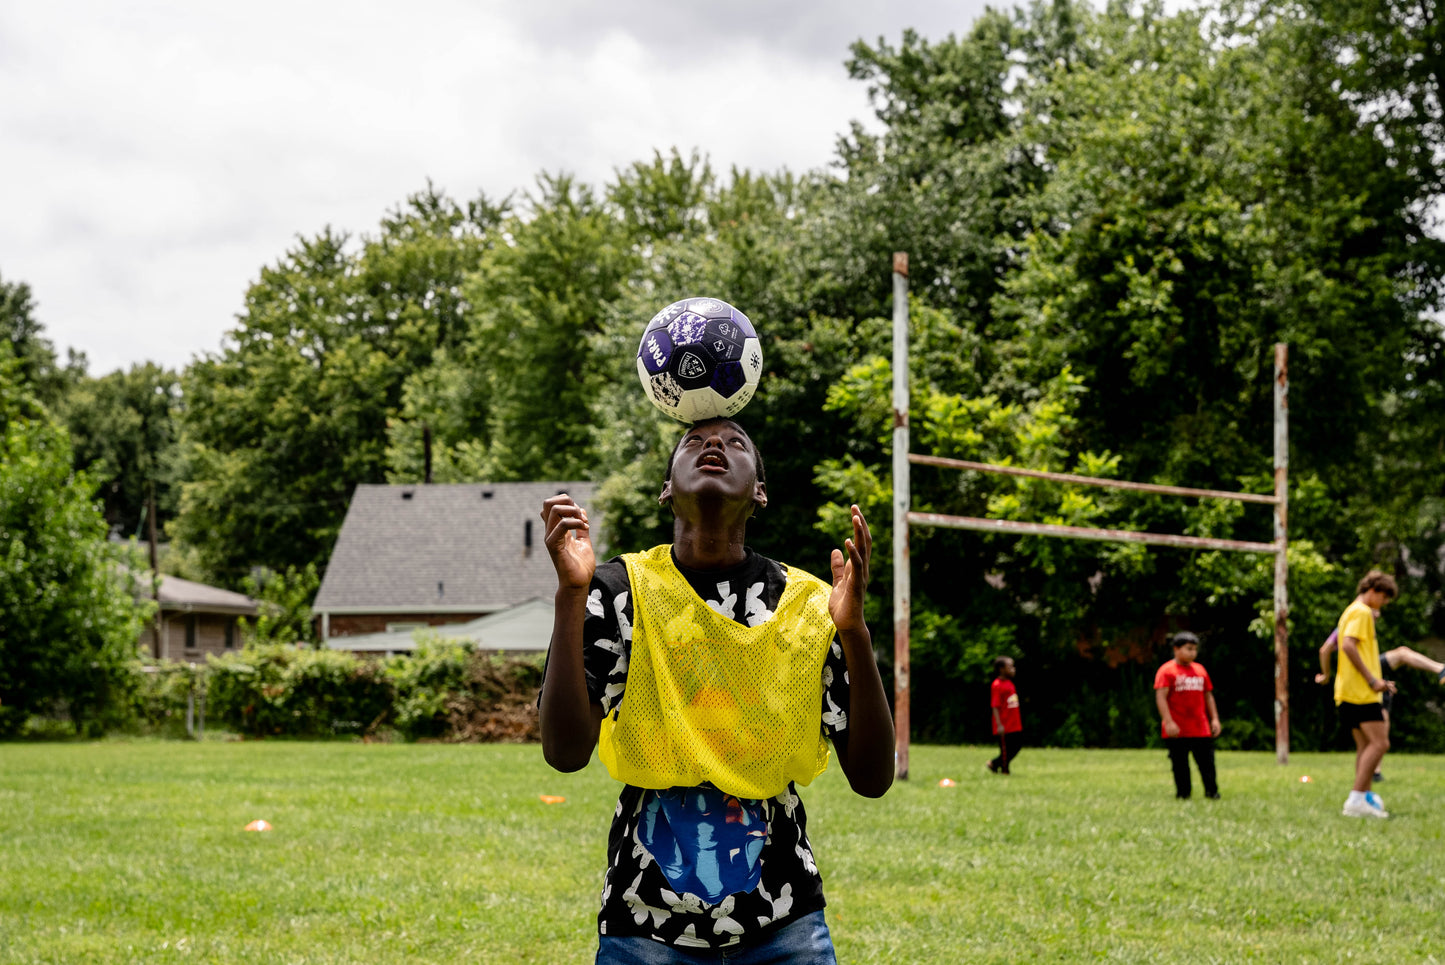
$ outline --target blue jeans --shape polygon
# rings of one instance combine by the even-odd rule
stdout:
[[[836,959],[823,911],[819,910],[770,932],[758,942],[741,944],[715,950],[678,948],[641,936],[600,936],[596,965],[685,965],[689,963],[720,965],[836,965]]]

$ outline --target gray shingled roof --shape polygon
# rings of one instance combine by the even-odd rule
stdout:
[[[312,609],[317,612],[393,608],[410,611],[502,608],[555,592],[556,576],[542,540],[541,503],[559,492],[567,492],[588,509],[595,534],[600,516],[591,504],[596,488],[593,483],[576,481],[413,485],[357,485]],[[530,523],[531,547],[525,546],[525,534]]]
[[[174,609],[254,615],[258,612],[258,602],[244,595],[212,586],[194,582],[163,574],[160,587],[160,599],[163,609]],[[150,583],[145,579],[147,590]]]

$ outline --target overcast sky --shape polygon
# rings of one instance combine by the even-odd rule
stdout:
[[[897,41],[909,25],[930,38],[966,31],[983,0],[780,0],[776,2],[415,0],[411,3],[248,0],[244,3],[41,0],[0,4],[0,279],[31,285],[41,322],[62,356],[68,347],[88,353],[92,375],[148,360],[182,368],[195,354],[217,351],[259,269],[282,255],[294,238],[331,226],[361,234],[429,179],[455,198],[498,197],[530,186],[537,172],[565,170],[600,185],[614,169],[672,147],[706,153],[717,169],[802,170],[825,166],[849,120],[869,117],[864,85],[848,80],[843,62],[853,39]]]

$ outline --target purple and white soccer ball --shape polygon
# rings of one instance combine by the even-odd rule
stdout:
[[[756,390],[763,364],[761,345],[753,325],[741,311],[721,300],[708,297],[695,297],[674,302],[657,313],[644,329],[637,356],[638,374],[648,398],[662,411],[679,422],[692,423],[711,418],[735,416],[749,401]]]

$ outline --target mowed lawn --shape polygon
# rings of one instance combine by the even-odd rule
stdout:
[[[551,773],[536,747],[213,741],[0,745],[0,963],[434,963],[589,962],[614,786],[596,760],[580,775]],[[842,963],[1062,962],[1445,962],[1445,758],[1389,757],[1381,792],[1395,817],[1375,824],[1340,817],[1350,763],[1344,754],[1298,754],[1283,768],[1268,754],[1224,753],[1219,760],[1224,800],[1175,802],[1163,751],[1025,750],[1007,779],[985,773],[986,748],[914,747],[911,776],[878,802],[854,797],[835,766],[803,793],[830,901],[828,915]],[[275,826],[266,834],[241,831],[257,817]]]

